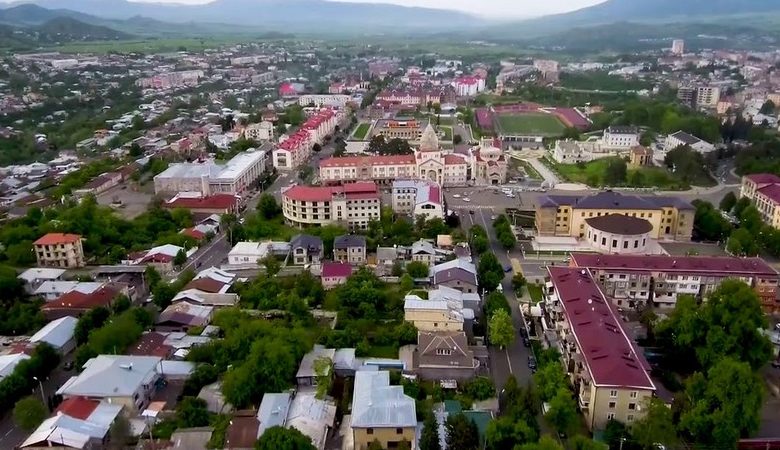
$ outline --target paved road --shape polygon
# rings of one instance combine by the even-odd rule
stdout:
[[[491,363],[491,371],[494,382],[500,389],[511,376],[515,377],[520,385],[524,385],[530,382],[533,376],[528,366],[528,358],[531,350],[523,346],[520,329],[527,329],[527,325],[524,320],[519,307],[519,302],[513,291],[511,283],[512,274],[510,271],[502,282],[502,287],[512,309],[512,318],[517,334],[515,342],[506,349],[502,350],[496,347],[490,346],[489,351]],[[501,247],[493,230],[491,216],[501,211],[494,211],[483,209],[474,210],[474,214],[470,214],[468,209],[459,209],[458,212],[461,218],[461,226],[467,230],[474,224],[482,225],[487,231],[489,237],[491,250],[497,257],[500,263],[504,266],[510,265],[509,258],[506,251]],[[512,255],[512,257],[518,257],[521,255]]]

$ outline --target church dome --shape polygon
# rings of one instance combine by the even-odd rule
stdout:
[[[420,140],[420,151],[439,151],[439,141],[438,136],[433,126],[429,123],[425,129]]]

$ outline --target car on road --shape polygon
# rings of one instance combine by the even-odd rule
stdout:
[[[511,265],[507,266],[504,267],[504,272],[508,273],[512,271],[513,270]]]
[[[465,202],[469,202],[472,200],[468,197],[464,197],[463,200]]]
[[[532,372],[535,372],[537,368],[537,366],[535,358],[533,356],[529,356],[528,359],[528,364],[529,370],[530,368]]]
[[[491,215],[491,220],[496,220],[497,216],[495,215]]]
[[[530,339],[526,336],[524,336],[523,339],[523,344],[526,348],[530,348],[531,344],[530,343]]]
[[[474,215],[475,213],[475,211],[473,210],[469,210],[469,214]]]
[[[453,197],[457,199],[461,198],[461,195],[459,194],[454,194]]]

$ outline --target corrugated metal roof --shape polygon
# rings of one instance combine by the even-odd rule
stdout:
[[[405,395],[401,386],[390,386],[389,372],[385,371],[370,372],[366,371],[357,371],[355,379],[353,398],[351,427],[356,428],[365,428],[372,427],[377,428],[412,427],[417,426],[415,400]]]

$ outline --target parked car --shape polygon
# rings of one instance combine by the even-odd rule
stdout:
[[[531,345],[530,340],[527,336],[524,336],[523,339],[523,345],[528,348],[530,348]]]
[[[537,368],[536,360],[535,359],[533,356],[529,356],[528,359],[528,367],[532,370],[530,371],[535,372]]]
[[[63,367],[65,371],[69,371],[73,369],[74,365],[75,364],[71,361],[69,361],[65,363]]]

